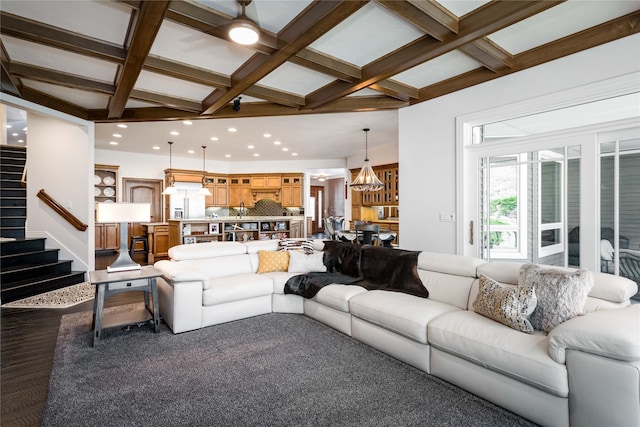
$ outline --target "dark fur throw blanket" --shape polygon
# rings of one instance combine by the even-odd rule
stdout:
[[[428,298],[429,293],[420,280],[417,270],[418,251],[409,251],[390,248],[331,241],[326,241],[324,249],[324,263],[327,267],[327,273],[309,273],[295,276],[289,279],[285,285],[284,293],[300,295],[306,298],[313,298],[322,287],[331,284],[349,284],[358,285],[370,290],[381,290],[398,291],[421,297]]]

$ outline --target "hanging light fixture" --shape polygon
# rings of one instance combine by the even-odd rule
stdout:
[[[170,186],[165,188],[165,190],[160,194],[165,195],[173,195],[178,193],[178,189],[175,186],[175,182],[174,177],[172,172],[171,171],[170,180],[169,178]],[[173,142],[172,141],[168,141],[170,153],[170,166],[169,170],[172,171],[172,146]]]
[[[368,136],[369,128],[362,129],[365,133],[365,158],[363,166],[357,177],[350,185],[353,190],[360,191],[379,191],[385,186],[377,177],[370,164],[368,156]]]
[[[242,45],[251,45],[257,42],[259,38],[259,28],[257,24],[246,16],[245,11],[245,7],[251,3],[251,0],[238,0],[242,7],[242,12],[237,18],[233,20],[229,28],[228,34],[232,41]]]
[[[209,190],[206,185],[206,181],[205,160],[205,152],[206,146],[202,145],[204,146],[201,146],[203,150],[203,172],[202,183],[202,187],[198,192],[198,194],[206,196],[211,196],[212,194]]]

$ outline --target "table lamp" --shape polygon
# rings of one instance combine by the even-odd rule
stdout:
[[[146,222],[150,222],[150,203],[98,203],[96,221],[102,223],[120,223],[120,245],[118,257],[114,263],[107,267],[107,273],[141,269],[140,264],[135,263],[130,257],[127,246],[128,240],[128,223]]]

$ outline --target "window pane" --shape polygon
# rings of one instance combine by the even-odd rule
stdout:
[[[561,231],[558,229],[554,229],[552,230],[545,230],[540,232],[541,246],[544,247],[559,244],[561,243]]]
[[[569,266],[579,266],[579,255],[580,251],[579,244],[580,207],[580,159],[572,159],[567,162],[567,220],[568,262]]]
[[[621,151],[619,152],[640,150],[640,139],[631,139],[633,140],[620,141],[619,145],[619,149]]]
[[[640,154],[621,154],[619,161],[619,245],[621,249],[619,257],[619,271],[621,276],[629,278],[640,285],[640,162]],[[634,299],[640,300],[640,292],[635,294]]]
[[[562,182],[562,170],[561,163],[557,162],[543,162],[541,165],[541,186],[540,190],[541,216],[540,220],[541,224],[558,223],[562,221],[562,201],[561,196],[562,190],[561,186]]]

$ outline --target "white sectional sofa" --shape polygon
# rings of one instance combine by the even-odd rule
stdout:
[[[169,250],[170,261],[159,261],[155,265],[164,275],[159,281],[160,312],[174,334],[269,312],[304,314],[428,373],[441,378],[544,426],[640,426],[640,305],[630,305],[629,298],[636,293],[636,284],[624,278],[593,272],[594,283],[584,307],[585,314],[566,321],[549,332],[523,333],[476,313],[472,305],[478,294],[479,278],[481,274],[508,285],[517,285],[521,263],[488,262],[464,256],[423,252],[418,257],[417,273],[429,293],[428,299],[399,292],[366,289],[356,285],[332,284],[324,287],[311,299],[284,293],[285,281],[299,273],[277,272],[257,274],[259,261],[258,250],[276,251],[278,241],[252,242],[221,242],[176,246]],[[322,249],[322,242],[316,242],[316,249]]]

